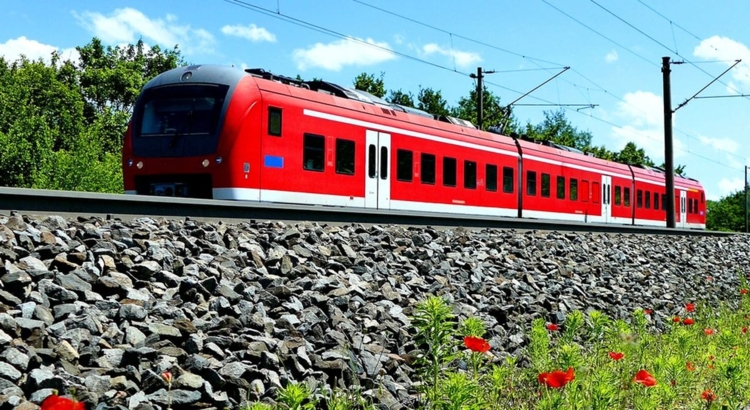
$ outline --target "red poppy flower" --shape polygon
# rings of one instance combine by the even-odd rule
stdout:
[[[674,323],[679,323],[681,320],[682,319],[678,316],[674,316],[676,317],[672,317],[674,318],[672,319]]]
[[[695,367],[692,362],[687,362],[686,365],[687,370],[691,372],[695,370]]]
[[[641,369],[634,377],[633,382],[642,384],[646,387],[651,387],[657,385],[657,381],[648,371]]]
[[[742,295],[746,295],[748,292],[749,291],[745,288],[742,288],[740,291],[740,292]]]
[[[482,338],[476,337],[468,336],[464,338],[464,345],[471,350],[475,352],[484,353],[490,350],[490,346],[488,342]]]
[[[708,336],[713,335],[715,332],[715,330],[710,328],[706,328],[708,329],[704,329],[704,333]]]
[[[557,331],[559,330],[559,326],[557,324],[549,323],[551,324],[547,324],[546,327],[549,331]]]
[[[650,309],[644,309],[644,314],[649,315],[653,314],[652,313],[652,310]]]
[[[715,359],[716,358],[712,355],[710,355],[708,359],[710,360],[708,361],[714,361]]]
[[[741,330],[741,331],[743,334],[747,333],[748,329],[747,327],[743,327]]]
[[[172,380],[172,374],[168,371],[164,371],[161,375],[162,378],[166,383],[171,384]]]
[[[614,360],[617,361],[621,360],[624,356],[625,355],[621,352],[617,352],[611,351],[613,352],[609,352],[609,356]]]
[[[701,398],[709,402],[715,401],[717,399],[717,395],[710,390],[711,389],[707,389],[702,392]]]
[[[712,281],[713,280],[713,276],[709,275],[706,277],[707,282],[708,281]]]
[[[55,394],[49,396],[42,402],[41,406],[41,410],[86,410],[85,403],[76,401],[76,400],[65,397],[62,397]]]
[[[695,306],[694,303],[687,303],[685,307],[687,312],[693,312],[695,310]]]
[[[691,318],[686,318],[681,322],[685,325],[692,325],[696,322]]]
[[[573,367],[569,367],[565,373],[561,370],[555,370],[550,373],[540,373],[538,377],[539,382],[549,387],[554,388],[560,388],[564,386],[575,378],[574,371]]]

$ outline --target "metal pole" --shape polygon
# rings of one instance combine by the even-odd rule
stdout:
[[[748,174],[747,172],[748,168],[747,164],[744,168],[744,215],[745,229],[745,233],[748,233],[748,194],[747,196],[748,190],[748,182],[747,180]]]
[[[483,77],[482,72],[482,68],[478,66],[477,71],[477,106],[478,110],[477,115],[477,128],[482,130],[483,116],[483,90],[482,79]]]
[[[676,224],[675,217],[675,202],[673,148],[672,121],[671,95],[670,78],[670,57],[662,57],[663,89],[664,117],[664,136],[666,187],[666,223],[667,228],[675,228]]]

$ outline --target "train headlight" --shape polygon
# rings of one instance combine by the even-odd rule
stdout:
[[[128,159],[127,164],[128,167],[132,166],[134,161],[132,160],[134,159]]]
[[[141,161],[139,161],[136,165],[136,166],[138,169],[142,169],[144,165],[145,164]]]
[[[217,164],[221,164],[223,160],[221,156],[217,156],[215,160]]]
[[[208,159],[204,159],[202,162],[203,167],[208,167],[210,163],[210,161]]]

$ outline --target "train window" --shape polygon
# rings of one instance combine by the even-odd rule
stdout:
[[[542,173],[541,178],[541,196],[544,197],[549,198],[551,189],[550,188],[550,174],[544,173]]]
[[[397,149],[397,180],[402,181],[411,182],[413,178],[413,152],[409,150]]]
[[[645,208],[650,210],[651,202],[650,198],[651,194],[649,191],[645,191]]]
[[[376,148],[374,144],[370,144],[368,150],[368,159],[369,163],[368,172],[368,177],[372,178],[376,178],[376,166],[377,161],[376,154]]]
[[[600,203],[600,195],[601,195],[599,187],[600,187],[600,183],[595,181],[593,182],[592,183],[592,202],[596,204]]]
[[[486,177],[486,191],[497,191],[497,166],[490,164],[486,164],[486,171],[485,169]]]
[[[665,212],[667,207],[666,202],[666,194],[664,193],[659,195],[661,196],[661,199],[662,207]]]
[[[380,152],[380,180],[384,180],[388,179],[388,147],[381,147]]]
[[[268,134],[274,136],[281,136],[282,124],[282,109],[274,107],[268,107]]]
[[[508,193],[514,193],[514,172],[513,168],[509,167],[503,167],[503,192]]]
[[[705,197],[703,192],[701,192],[701,203],[705,203]]]
[[[582,201],[584,202],[588,202],[590,194],[589,187],[589,181],[587,180],[582,180],[581,183],[581,187],[580,191],[581,195],[580,196]]]
[[[476,189],[477,181],[477,163],[473,161],[464,160],[464,187],[470,189]]]
[[[325,170],[324,169],[325,138],[323,136],[310,134],[304,134],[303,166],[304,170],[321,171]]]
[[[557,198],[560,199],[565,199],[565,177],[561,176],[557,176]]]
[[[659,210],[660,206],[659,199],[659,194],[656,192],[654,192],[653,195],[654,206],[654,210]]]
[[[455,158],[445,157],[443,159],[443,185],[445,186],[456,187],[456,168],[457,162]]]
[[[336,138],[336,174],[354,175],[355,163],[355,142],[350,140],[340,139]]]
[[[694,203],[694,213],[699,213],[698,206],[698,201],[697,199],[693,199]]]
[[[640,189],[638,189],[637,192],[637,208],[642,208],[643,206],[643,191]]]
[[[574,178],[570,178],[570,189],[569,194],[570,192],[569,200],[574,201],[578,200],[578,180]]]
[[[425,184],[435,184],[435,174],[436,176],[435,167],[435,155],[431,154],[421,153],[421,168],[420,172],[421,178],[421,182]]]
[[[622,202],[622,188],[619,186],[615,186],[615,205],[619,206]]]
[[[630,188],[629,187],[625,187],[624,189],[623,196],[623,202],[624,206],[629,207],[631,206],[631,200],[630,202],[631,196]]]
[[[535,196],[536,194],[537,189],[536,178],[536,171],[527,171],[527,195],[531,196]]]

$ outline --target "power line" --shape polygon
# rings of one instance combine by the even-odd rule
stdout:
[[[659,67],[658,64],[635,52],[617,42],[589,26],[557,7],[553,5],[546,0],[541,0],[541,1],[559,12],[569,18],[586,28],[603,38],[648,63],[657,67]]]
[[[460,72],[450,68],[400,52],[355,38],[315,24],[283,14],[279,10],[275,11],[240,0],[222,0],[227,3],[256,12],[305,28],[328,35],[356,42],[368,46],[377,48],[405,58],[468,77],[470,74]],[[625,127],[589,114],[585,114],[568,106],[563,105],[531,95],[530,98],[552,105],[559,106],[566,110],[574,112],[621,129]],[[530,60],[540,67],[540,69],[549,71],[551,69],[542,67],[534,61],[540,61],[552,64],[557,64],[550,61],[525,56],[465,37],[456,35],[469,41],[473,41],[491,48],[517,55]],[[523,92],[485,80],[486,84],[521,95]],[[731,167],[725,164],[686,150],[680,147],[679,150],[726,167]],[[606,93],[629,105],[632,105],[613,95],[584,75],[574,69],[582,77],[598,87]],[[651,140],[661,141],[639,130],[630,130],[634,133],[645,136]],[[445,29],[433,28],[440,31],[445,32]],[[428,25],[414,21],[418,24]],[[361,1],[353,0],[359,3]]]

